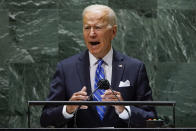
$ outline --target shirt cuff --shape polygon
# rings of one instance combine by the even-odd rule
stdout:
[[[63,108],[62,113],[65,119],[69,119],[73,117],[74,115],[74,113],[70,114],[66,111],[66,105],[64,105]]]
[[[124,111],[120,113],[117,113],[121,119],[125,120],[129,118],[130,117],[131,117],[131,111],[130,106],[125,106],[126,109],[124,109]],[[128,112],[126,111],[127,108]],[[128,115],[130,114],[130,116]],[[117,111],[116,110],[116,112],[117,112]],[[128,113],[129,111],[129,114]]]

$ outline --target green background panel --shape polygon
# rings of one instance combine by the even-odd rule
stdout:
[[[89,0],[0,0],[0,104],[0,127],[21,128],[27,127],[27,100],[45,100],[49,91],[50,82],[58,61],[80,52],[86,49],[83,38],[82,29],[82,10],[88,5],[97,3],[111,6],[115,10],[118,20],[118,30],[117,35],[112,44],[114,48],[129,56],[137,58],[143,61],[146,65],[154,100],[161,100],[176,101],[176,127],[195,127],[196,123],[196,98],[195,94],[196,90],[196,72],[195,70],[196,64],[196,1],[194,0]],[[172,122],[172,109],[168,107],[157,107],[158,115],[165,120],[165,124],[169,126]],[[33,107],[31,111],[31,123],[32,127],[40,127],[39,119],[42,107]]]

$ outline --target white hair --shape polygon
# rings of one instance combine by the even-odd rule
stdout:
[[[117,25],[117,20],[115,12],[109,7],[105,5],[94,4],[94,5],[87,6],[83,11],[82,15],[84,19],[84,17],[85,13],[89,11],[91,11],[97,9],[101,10],[105,10],[109,13],[107,15],[108,19],[108,23],[110,26]]]

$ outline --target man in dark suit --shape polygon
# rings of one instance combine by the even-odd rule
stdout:
[[[92,5],[85,8],[83,12],[83,30],[84,40],[88,50],[59,62],[51,84],[50,94],[47,100],[52,101],[80,101],[87,100],[89,95],[97,88],[97,81],[100,79],[107,79],[111,85],[111,87],[114,91],[114,93],[110,90],[103,90],[97,93],[96,92],[91,100],[106,101],[152,101],[152,94],[144,64],[138,60],[124,55],[118,52],[113,49],[111,43],[115,36],[117,31],[116,17],[114,11],[107,6],[101,5]],[[77,105],[51,106],[47,105],[43,109],[40,121],[42,126],[45,127],[50,126],[61,127],[67,124],[69,128],[73,122],[75,111],[77,110],[76,121],[77,127],[127,127],[128,120],[130,113],[131,127],[145,127],[145,120],[155,117],[155,111],[153,107],[147,106],[124,106],[120,105],[110,106],[81,106],[79,110]]]

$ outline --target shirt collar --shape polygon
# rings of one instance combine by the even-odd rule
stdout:
[[[111,48],[110,50],[103,58],[104,63],[109,66],[112,66],[113,54],[113,49]],[[98,58],[97,58],[94,56],[89,52],[89,53],[90,67],[95,66],[93,65],[97,64]]]

